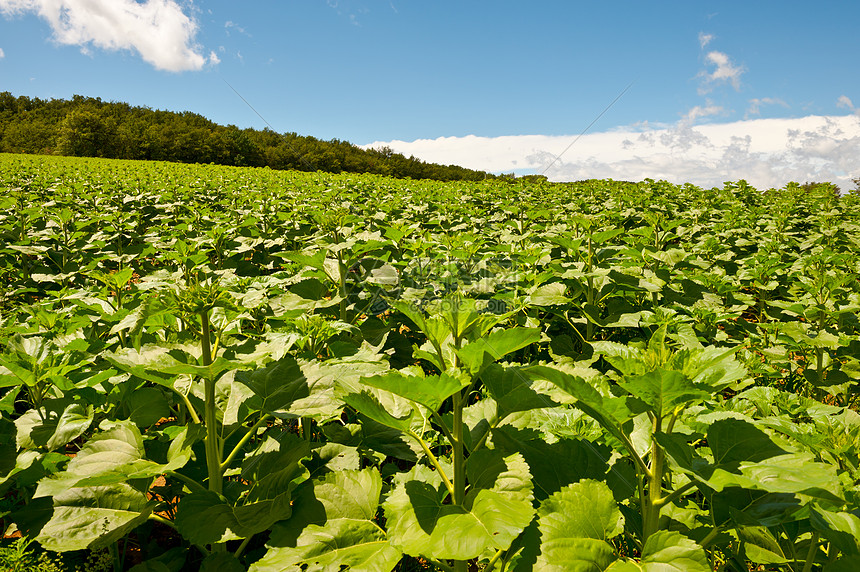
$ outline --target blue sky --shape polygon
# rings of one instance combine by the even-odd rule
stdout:
[[[656,2],[508,1],[326,0],[235,1],[131,0],[0,0],[0,91],[40,98],[67,98],[78,94],[162,109],[197,112],[219,123],[261,128],[266,124],[226,85],[228,81],[279,133],[288,131],[373,146],[384,145],[425,159],[495,171],[544,172],[555,180],[598,177],[638,180],[647,176],[706,185],[744,178],[759,186],[779,186],[788,180],[833,180],[845,186],[860,173],[860,67],[859,2]],[[559,160],[553,161],[628,85],[629,89]]]

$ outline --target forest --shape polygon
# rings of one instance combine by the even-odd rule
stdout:
[[[349,142],[336,139],[326,141],[292,132],[281,134],[269,129],[260,130],[219,125],[197,113],[164,111],[76,95],[71,100],[30,98],[3,91],[0,95],[0,152],[161,161],[270,168],[280,170],[369,173],[405,178],[443,180],[484,180],[494,175],[453,165],[437,165],[393,152],[390,148],[365,150]]]

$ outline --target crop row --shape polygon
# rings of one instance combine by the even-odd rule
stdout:
[[[857,382],[860,378],[858,201],[825,185],[795,185],[760,193],[742,181],[709,190],[657,181],[554,184],[449,183],[207,166],[0,155],[0,310],[0,494],[0,517],[49,551],[110,549],[116,570],[421,570],[658,570],[667,565],[683,570],[850,570],[860,556]]]

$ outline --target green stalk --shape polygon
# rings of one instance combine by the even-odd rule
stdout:
[[[244,551],[247,547],[253,537],[254,536],[249,536],[244,539],[240,545],[234,553],[234,558],[239,558]]]
[[[810,545],[806,555],[804,567],[802,572],[811,572],[813,566],[815,562],[815,554],[817,549],[820,536],[818,532],[814,532],[810,541]]]
[[[419,444],[431,463],[437,471],[453,499],[455,488],[445,473],[441,465],[436,457],[429,448],[426,442],[425,442],[420,436],[409,430],[409,435],[415,439]]]
[[[204,417],[206,429],[206,436],[205,445],[207,466],[208,470],[209,490],[221,495],[223,488],[220,452],[215,401],[216,397],[215,381],[211,376],[204,379],[205,389],[205,413]],[[203,366],[209,366],[213,363],[210,342],[210,327],[208,309],[200,312],[202,332],[202,342]]]
[[[255,424],[248,429],[248,430],[220,465],[220,471],[225,471],[244,446],[254,435],[257,429],[270,419],[270,414],[263,414]]]
[[[453,394],[452,398],[453,418],[453,434],[454,440],[453,445],[454,483],[453,505],[462,506],[465,500],[466,480],[464,447],[463,426],[464,389]],[[462,560],[453,562],[455,572],[467,572],[469,562]],[[460,365],[456,352],[454,358],[454,367],[459,369]],[[454,344],[456,349],[460,348],[462,339],[457,337]],[[465,392],[468,396],[468,387]]]
[[[174,471],[167,471],[165,474],[166,476],[176,478],[184,483],[192,492],[196,491],[197,492],[206,491],[207,489],[196,480],[181,473]]]
[[[592,239],[593,233],[590,229],[588,240],[588,250],[587,271],[589,275],[587,278],[587,292],[586,290],[587,303],[590,307],[594,305],[594,283],[591,274],[593,270],[593,246]],[[591,320],[586,319],[586,337],[589,342],[593,339],[594,331],[594,325]]]
[[[484,569],[483,567],[484,572],[488,572],[492,570],[495,566],[504,553],[504,550],[498,550],[485,566]]]
[[[453,395],[453,435],[454,439],[453,446],[454,478],[453,487],[454,485],[453,505],[462,506],[465,496],[465,462],[463,436],[462,406],[462,393],[459,391]]]
[[[663,452],[653,435],[661,431],[662,418],[657,414],[654,419],[651,455],[651,467],[647,474],[648,482],[648,495],[643,507],[643,545],[651,535],[659,530],[659,521],[661,504],[663,503],[662,494]]]

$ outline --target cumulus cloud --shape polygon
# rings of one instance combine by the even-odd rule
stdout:
[[[744,71],[743,67],[733,64],[728,55],[722,52],[716,51],[711,51],[706,54],[705,58],[707,63],[716,67],[711,72],[703,72],[700,74],[704,79],[703,83],[699,90],[700,94],[709,93],[715,84],[730,83],[737,92],[740,88],[740,78]]]
[[[60,44],[80,46],[82,52],[89,53],[91,47],[107,50],[132,50],[138,52],[143,59],[157,69],[176,72],[202,69],[208,59],[201,53],[202,49],[195,41],[198,26],[194,19],[187,15],[175,0],[146,0],[142,2],[131,0],[0,0],[0,11],[7,16],[34,12],[51,26],[54,40]]]
[[[3,59],[5,56],[5,52],[0,47],[0,59]]]
[[[544,173],[553,181],[569,181],[593,178],[609,178],[620,180],[665,179],[675,183],[690,183],[707,188],[743,178],[758,189],[779,188],[791,181],[830,181],[845,189],[852,188],[851,179],[860,175],[860,116],[813,116],[791,119],[762,119],[695,125],[684,119],[672,126],[642,130],[619,130],[585,135],[558,160],[556,158],[570,143],[574,136],[552,136],[530,135],[486,138],[475,136],[370,143],[366,148],[387,146],[397,152],[431,162],[453,164],[493,172]]]

